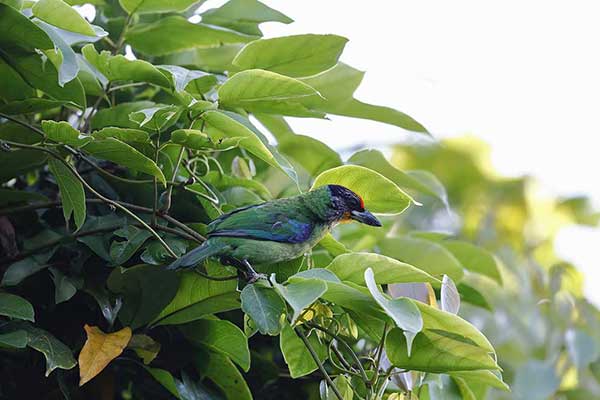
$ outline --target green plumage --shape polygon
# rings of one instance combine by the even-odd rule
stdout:
[[[250,264],[269,264],[294,259],[304,254],[314,247],[331,229],[336,222],[345,218],[352,212],[372,217],[370,224],[380,223],[363,207],[362,201],[356,194],[340,186],[331,185],[321,187],[313,191],[290,198],[274,200],[261,204],[235,210],[216,219],[208,225],[207,241],[171,264],[170,268],[188,267],[197,265],[208,257],[218,257],[223,262],[239,267]]]

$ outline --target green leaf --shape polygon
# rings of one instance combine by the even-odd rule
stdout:
[[[455,282],[460,280],[463,275],[463,269],[461,264],[451,253],[438,243],[424,239],[405,236],[398,238],[386,238],[378,242],[382,253],[388,256],[410,264],[429,273],[435,277],[445,274],[452,278]]]
[[[270,200],[272,196],[268,188],[257,180],[240,178],[228,175],[221,174],[217,171],[212,171],[202,177],[204,181],[219,190],[225,190],[232,187],[244,187],[252,190],[266,200]]]
[[[422,317],[425,329],[450,332],[461,340],[481,348],[488,353],[495,353],[494,348],[488,340],[477,328],[467,321],[458,316],[445,311],[440,310],[419,301],[413,301],[419,310]]]
[[[569,356],[575,366],[580,370],[585,368],[599,357],[599,348],[594,338],[582,330],[578,329],[569,329],[565,334],[565,341]]]
[[[74,9],[66,3],[61,0],[39,0],[32,8],[33,15],[45,22],[62,29],[88,36],[96,36],[96,32],[94,30],[84,17],[83,17]]]
[[[338,153],[323,143],[315,139],[308,136],[298,135],[289,135],[278,140],[278,148],[283,154],[287,155],[303,167],[310,176],[315,177],[322,172],[342,165],[341,159]]]
[[[39,263],[32,257],[29,257],[14,263],[10,265],[4,274],[1,282],[1,286],[13,286],[17,285],[21,282],[26,278],[48,267],[48,265]]]
[[[12,318],[22,319],[23,320],[34,321],[34,313],[33,306],[26,300],[19,296],[7,293],[0,292],[0,315],[6,316]]]
[[[351,383],[345,375],[340,375],[335,378],[333,382],[335,386],[338,390],[341,395],[343,400],[351,400],[354,398],[354,394]],[[332,391],[328,393],[326,400],[338,400],[337,396]]]
[[[219,353],[212,351],[208,351],[197,364],[199,369],[199,374],[208,378],[223,391],[226,399],[247,400],[252,400],[252,395],[244,378],[237,368],[229,358]]]
[[[216,111],[208,110],[201,117],[206,123],[206,130],[213,141],[218,141],[224,138],[234,138],[239,140],[239,146],[243,148],[269,164],[277,168],[281,168],[274,156],[271,152],[254,132],[246,126],[229,115],[220,111]]]
[[[158,382],[166,389],[176,398],[179,399],[181,398],[177,389],[175,380],[171,374],[167,371],[162,369],[156,368],[144,367],[151,375],[154,379]]]
[[[229,71],[233,68],[231,62],[242,46],[242,44],[230,44],[212,48],[197,48],[172,54],[165,56],[162,62],[176,65],[180,65],[192,68],[196,68],[211,72],[224,72]]]
[[[480,247],[467,242],[456,240],[443,240],[438,242],[441,245],[453,254],[459,261],[463,267],[469,270],[489,277],[502,285],[502,279],[497,260],[490,252]]]
[[[213,350],[223,354],[229,357],[246,372],[250,369],[250,354],[246,336],[238,327],[229,321],[216,319],[203,319],[180,326],[180,329],[186,337],[191,343],[203,345]]]
[[[58,100],[62,100],[76,104],[80,108],[85,108],[86,104],[85,92],[81,83],[77,78],[64,84],[64,86],[59,85],[58,73],[52,62],[44,62],[38,54],[15,53],[7,55],[11,65],[28,84],[44,92],[54,99]]]
[[[58,269],[52,266],[49,270],[50,270],[55,287],[55,305],[68,300],[76,294],[77,290],[74,280],[65,275]]]
[[[508,386],[502,379],[500,372],[496,371],[482,370],[477,370],[475,371],[459,371],[451,372],[450,375],[454,377],[458,377],[463,379],[468,382],[475,382],[485,384],[504,391],[510,391]]]
[[[0,47],[6,50],[12,48],[17,48],[29,52],[34,52],[36,49],[45,50],[54,48],[54,45],[46,33],[36,25],[28,18],[17,10],[5,4],[0,3]]]
[[[35,96],[35,91],[13,67],[0,58],[0,74],[3,78],[2,85],[0,85],[0,97],[7,101],[23,100]]]
[[[50,333],[42,329],[36,328],[28,324],[22,327],[27,331],[29,339],[28,346],[44,354],[46,361],[46,377],[48,377],[53,370],[57,368],[68,370],[73,368],[77,363],[72,354],[71,350],[63,343],[57,339]]]
[[[155,266],[141,265],[125,269],[120,267],[115,268],[107,280],[107,286],[112,292],[122,294],[124,298],[122,307],[119,313],[119,319],[123,325],[136,329],[145,325],[156,318],[174,298],[178,290],[179,280],[177,274]]]
[[[45,111],[60,107],[67,103],[64,101],[35,98],[31,98],[24,100],[16,101],[1,105],[0,106],[0,112],[9,115],[14,115],[36,113]]]
[[[306,83],[315,89],[323,96],[314,109],[327,113],[372,120],[397,126],[412,131],[427,133],[426,129],[411,117],[401,112],[391,108],[373,105],[357,100],[352,96],[362,80],[364,73],[342,63],[338,63],[335,67],[320,74],[302,79]]]
[[[222,26],[240,32],[252,35],[263,35],[258,27],[260,23],[273,21],[288,24],[294,21],[278,11],[271,8],[256,0],[230,0],[220,7],[208,10],[201,15],[204,23]]]
[[[137,123],[129,119],[129,115],[133,112],[154,106],[155,103],[148,101],[139,101],[137,102],[122,103],[116,106],[99,110],[92,118],[91,123],[91,127],[94,129],[101,129],[107,127],[113,127],[130,128],[134,129],[139,127]]]
[[[13,203],[30,202],[37,202],[48,201],[48,198],[41,193],[18,190],[6,189],[0,188],[0,206],[2,206]]]
[[[369,291],[378,304],[384,309],[387,314],[403,332],[406,338],[407,352],[410,358],[414,338],[423,328],[423,319],[419,310],[413,302],[407,298],[402,298],[388,299],[381,293],[375,281],[373,270],[369,267],[364,273],[364,279]]]
[[[154,320],[152,324],[159,325],[180,324],[196,320],[209,314],[233,310],[240,307],[239,295],[236,291],[236,284],[235,280],[217,281],[210,280],[192,271],[180,272],[180,283],[176,295]],[[220,277],[231,275],[231,272],[216,262],[209,261],[205,265],[207,274],[211,276]]]
[[[176,123],[180,116],[182,111],[181,107],[174,105],[156,105],[153,107],[132,112],[129,116],[130,120],[136,122],[139,126],[151,131],[156,132],[165,130]]]
[[[3,333],[0,333],[0,348],[5,347],[20,348],[24,348],[27,346],[29,338],[27,332],[23,330],[15,330],[15,331]]]
[[[49,170],[54,176],[59,188],[63,206],[63,212],[66,222],[70,220],[71,214],[73,214],[76,226],[79,230],[85,221],[86,215],[86,205],[84,188],[82,184],[68,167],[61,162],[55,159],[49,159],[48,164]]]
[[[160,56],[180,51],[203,47],[215,47],[225,44],[245,43],[257,38],[227,29],[199,23],[193,23],[180,16],[169,16],[152,23],[140,24],[135,25],[127,34],[127,41],[133,48],[145,54],[153,56]]]
[[[42,130],[46,133],[48,138],[56,142],[76,147],[79,147],[89,142],[94,139],[82,134],[78,130],[74,128],[66,121],[62,121],[58,122],[50,120],[46,120],[41,122]]]
[[[424,171],[412,171],[404,172],[392,166],[382,153],[378,150],[367,149],[369,150],[362,150],[354,154],[348,159],[348,163],[362,166],[373,170],[383,175],[403,189],[414,190],[433,197],[437,199],[447,207],[449,206],[446,192],[444,187],[431,173]]]
[[[76,78],[80,69],[80,65],[76,54],[71,46],[71,43],[67,42],[69,35],[74,35],[39,20],[35,23],[42,28],[54,42],[54,49],[47,50],[43,53],[48,57],[58,70],[58,82],[61,87],[68,82]]]
[[[147,245],[140,257],[146,264],[163,265],[172,260],[172,256],[167,251],[163,245],[158,240],[154,240],[148,245]],[[164,238],[164,240],[178,257],[185,253],[187,246],[186,242],[181,239],[169,236]]]
[[[335,35],[326,35],[306,34],[257,40],[245,45],[232,62],[238,70],[260,69],[267,70],[292,77],[304,77],[314,75],[333,67],[337,62],[348,40],[343,37]]]
[[[206,0],[173,0],[169,1],[159,0],[119,0],[120,4],[127,13],[131,14],[135,13],[140,14],[158,13],[181,12],[185,11],[193,5],[199,5]]]
[[[149,134],[145,131],[137,129],[128,128],[110,127],[106,127],[94,132],[91,135],[93,138],[102,140],[103,139],[114,138],[123,142],[130,143],[149,143],[150,141]]]
[[[216,85],[218,81],[215,75],[199,70],[191,70],[175,65],[158,65],[157,68],[162,71],[164,71],[170,75],[172,82],[172,86],[179,92],[186,90],[187,87],[191,85],[191,92],[204,93]]]
[[[398,214],[404,211],[413,200],[395,184],[384,176],[374,171],[364,167],[349,165],[345,165],[325,171],[316,177],[311,190],[329,184],[336,184],[344,186],[358,194],[364,199],[365,205],[371,212],[383,214]]]
[[[121,241],[114,240],[110,247],[110,256],[114,265],[120,265],[126,262],[137,252],[147,239],[153,235],[148,230],[129,225],[123,228],[116,230],[114,234],[125,239]]]
[[[364,274],[367,268],[371,268],[373,270],[375,282],[379,284],[404,283],[419,282],[440,283],[439,280],[433,277],[427,273],[413,266],[379,254],[358,252],[360,253],[348,253],[337,256],[326,268],[335,274],[343,281],[349,281],[361,285],[365,285]]]
[[[151,64],[142,60],[130,60],[121,55],[113,55],[108,51],[103,51],[99,54],[91,43],[83,47],[81,51],[86,60],[105,76],[108,81],[127,81],[149,83],[168,88],[171,86],[168,78],[155,67]]]
[[[295,333],[293,328],[286,322],[284,322],[280,337],[280,348],[286,363],[289,369],[291,377],[295,379],[309,374],[317,369],[318,367],[301,338]],[[325,345],[321,344],[316,334],[312,334],[308,339],[315,349],[320,360],[323,361],[327,358],[327,350]]]
[[[155,177],[166,186],[166,179],[161,169],[157,166],[155,162],[131,146],[113,137],[102,140],[95,140],[82,147],[84,151],[97,158],[108,160],[136,171],[142,172]]]
[[[261,334],[274,336],[278,335],[281,329],[280,323],[281,317],[285,312],[285,304],[281,298],[274,289],[256,284],[251,284],[243,288],[240,298],[242,310],[250,317]]]
[[[293,325],[301,315],[304,309],[308,307],[312,304],[327,291],[327,287],[326,283],[318,279],[303,279],[302,281],[294,282],[284,285],[274,282],[274,288],[286,301],[293,308],[293,313],[291,322]],[[276,277],[272,276],[271,280],[274,281]]]
[[[230,108],[240,107],[250,112],[259,112],[293,116],[302,117],[323,117],[325,114],[312,110],[313,106],[322,96],[312,87],[298,80],[268,71],[254,69],[240,72],[226,81],[218,90],[219,102],[223,107]]]
[[[400,329],[394,328],[387,335],[385,345],[387,356],[393,365],[403,369],[436,373],[446,373],[456,371],[465,371],[486,369],[491,370],[498,370],[499,368],[495,362],[485,350],[470,343],[456,339],[452,333],[442,331],[424,330],[417,335],[414,341],[412,355],[407,357],[406,349],[406,341]]]

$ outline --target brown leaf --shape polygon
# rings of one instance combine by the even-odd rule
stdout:
[[[103,370],[112,360],[120,355],[131,339],[132,333],[130,328],[126,327],[116,332],[108,334],[101,331],[98,327],[90,326],[86,324],[84,328],[87,334],[87,339],[79,355],[80,381],[80,387],[93,378]]]

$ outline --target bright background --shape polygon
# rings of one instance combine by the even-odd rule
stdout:
[[[589,194],[600,208],[600,58],[598,50],[600,42],[599,3],[595,1],[511,0],[496,1],[466,0],[372,0],[365,2],[336,0],[263,1],[297,21],[290,25],[272,23],[263,25],[266,37],[303,33],[336,33],[350,39],[341,60],[368,73],[355,96],[361,100],[394,107],[411,115],[428,128],[435,138],[472,134],[491,144],[493,166],[502,174],[510,176],[531,175],[540,181],[543,189],[554,195]],[[293,119],[292,124],[296,131],[313,136],[336,148],[347,148],[357,144],[374,145],[408,138],[402,129],[373,122],[334,116],[328,121]],[[577,265],[586,275],[586,295],[600,306],[600,230],[573,226],[562,230],[555,243],[558,254]],[[209,1],[202,8],[211,8],[224,2]]]
[[[477,0],[370,0],[366,2],[342,0],[260,0],[297,21],[289,25],[270,23],[261,25],[266,37],[305,33],[335,33],[350,39],[341,60],[368,73],[355,96],[364,101],[396,108],[410,115],[426,126],[436,139],[470,134],[482,139],[491,145],[493,166],[501,174],[508,176],[531,175],[540,181],[542,190],[554,196],[587,195],[600,207],[600,59],[598,49],[600,34],[600,3],[596,0],[506,0],[493,2]],[[415,135],[395,127],[368,121],[332,116],[330,120],[289,118],[295,131],[318,138],[339,151],[358,146],[375,146],[414,139]],[[600,249],[600,230],[571,225],[560,232],[554,244],[559,255],[577,265],[586,275],[585,288],[588,298],[600,307],[600,271],[597,253]],[[209,0],[201,6],[201,11],[222,5],[226,0]]]

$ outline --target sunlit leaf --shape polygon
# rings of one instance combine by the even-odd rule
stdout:
[[[39,0],[32,8],[33,15],[45,22],[65,30],[82,34],[88,36],[94,36],[97,34],[94,30],[84,17],[83,17],[74,9],[69,5],[61,0]]]
[[[286,285],[282,285],[275,282],[274,286],[277,291],[293,309],[293,313],[291,321],[292,325],[299,318],[305,308],[306,308],[316,301],[320,296],[326,292],[327,286],[323,281],[316,279],[306,279],[301,281],[290,283]]]
[[[322,172],[315,180],[311,189],[330,184],[335,184],[344,186],[353,191],[363,198],[366,208],[372,212],[384,214],[398,214],[405,210],[410,204],[412,199],[395,184],[384,176],[374,171],[364,167],[349,165],[345,165]]]
[[[306,346],[300,337],[295,333],[293,328],[286,322],[284,322],[280,337],[280,348],[286,363],[287,364],[292,378],[296,378],[307,375],[316,370],[318,367]],[[308,338],[315,349],[320,360],[324,361],[326,358],[327,351],[324,345],[320,343],[315,333]]]
[[[254,284],[248,285],[243,289],[241,294],[242,310],[250,317],[261,334],[274,336],[280,333],[280,324],[281,317],[285,312],[285,304],[281,298],[274,289]]]

